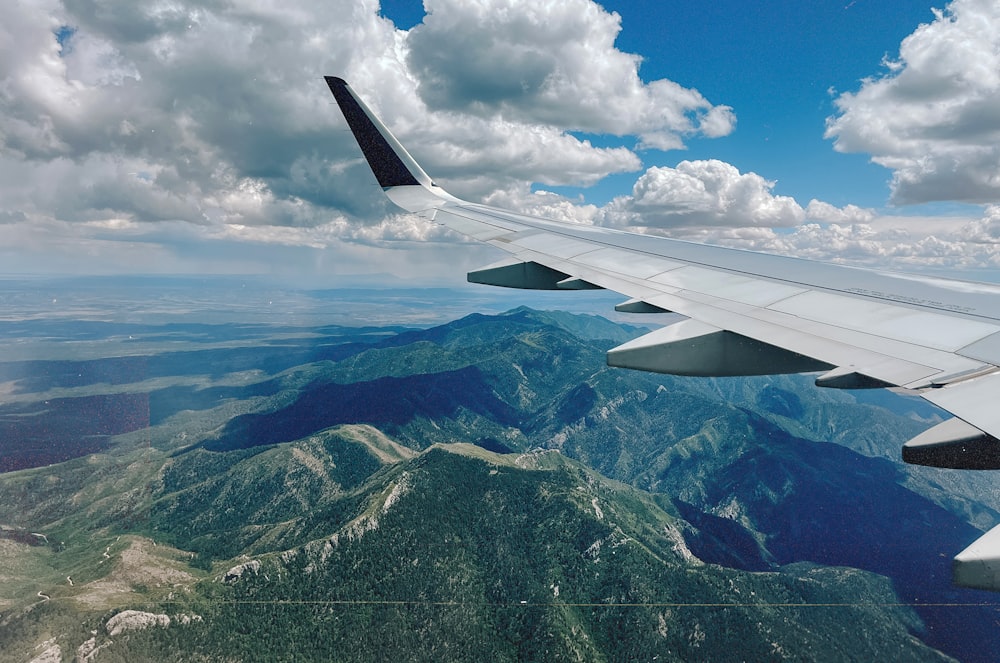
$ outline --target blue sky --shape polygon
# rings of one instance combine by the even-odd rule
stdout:
[[[853,204],[880,208],[888,203],[890,173],[863,154],[837,154],[823,136],[826,118],[835,112],[831,90],[856,90],[861,79],[878,74],[883,57],[896,58],[900,42],[918,25],[934,19],[927,0],[779,2],[747,2],[739,0],[716,0],[706,3],[647,0],[603,0],[601,6],[622,16],[622,30],[615,44],[622,50],[643,56],[640,75],[645,81],[667,78],[698,90],[712,101],[733,106],[738,118],[737,130],[722,139],[692,138],[684,152],[649,150],[642,153],[644,165],[674,164],[680,159],[722,159],[745,171],[754,171],[778,182],[775,191],[805,201],[815,197],[838,205]],[[390,0],[381,2],[381,13],[406,30],[421,22],[425,14],[422,1]],[[590,202],[603,203],[632,185],[633,175],[611,176],[582,192],[573,186],[558,189],[569,194],[583,193]],[[603,145],[631,144],[616,136],[586,135],[591,141]],[[903,208],[897,211],[915,213],[915,209]]]
[[[494,255],[391,207],[379,193],[321,79],[340,74],[372,105],[430,173],[456,195],[555,218],[839,262],[994,279],[1000,263],[1000,10],[992,0],[915,1],[717,2],[462,0],[263,1],[250,6],[177,2],[101,0],[99,12],[70,1],[0,7],[0,265],[8,273],[254,273],[328,283],[349,275],[388,275],[410,281],[454,283]]]
[[[642,76],[652,79],[666,77],[698,89],[710,99],[733,106],[738,118],[737,131],[719,140],[693,140],[684,158],[723,159],[743,170],[757,172],[777,181],[776,191],[803,200],[818,198],[838,205],[853,204],[876,207],[886,204],[889,172],[868,162],[867,155],[838,155],[823,135],[826,118],[834,112],[830,88],[842,91],[856,89],[860,80],[877,72],[883,56],[896,57],[900,41],[920,23],[933,19],[927,2],[862,0],[848,4],[849,0],[805,2],[744,2],[730,0],[705,3],[659,2],[609,2],[604,5],[622,15],[623,27],[618,46],[643,55]],[[649,156],[668,161],[673,154]]]

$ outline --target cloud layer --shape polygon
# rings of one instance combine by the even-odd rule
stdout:
[[[618,197],[602,210],[598,217],[603,224],[620,227],[633,226],[665,228],[699,226],[775,227],[796,225],[804,219],[804,210],[790,197],[772,195],[773,183],[754,173],[740,173],[733,165],[717,160],[681,161],[676,167],[654,167],[647,170],[635,183],[631,195]]]
[[[610,174],[640,170],[642,161],[626,147],[598,147],[567,132],[572,129],[638,135],[647,145],[680,146],[685,136],[726,134],[736,122],[731,110],[665,79],[646,84],[637,77],[639,58],[614,48],[621,20],[589,0],[558,3],[506,2],[486,4],[453,0],[429,2],[426,24],[404,33],[379,14],[376,0],[221,3],[112,0],[44,0],[34,3],[6,3],[0,11],[0,192],[8,241],[19,242],[16,225],[35,224],[20,237],[38,239],[39,229],[79,224],[71,233],[84,242],[88,228],[116,228],[134,240],[156,223],[193,223],[207,242],[221,236],[317,245],[317,236],[366,243],[427,232],[415,219],[396,217],[376,188],[322,82],[323,74],[346,76],[436,176],[458,194],[480,198],[530,181],[553,185],[587,185]],[[467,41],[468,57],[454,58],[455,45],[435,45],[445,32]]]
[[[342,208],[362,219],[379,219],[386,210],[363,204],[355,191],[369,182],[321,82],[324,72],[347,75],[415,151],[427,153],[428,167],[460,191],[485,194],[509,182],[529,180],[552,184],[589,184],[610,173],[639,169],[640,161],[628,148],[598,148],[565,132],[572,127],[606,131],[614,114],[595,107],[601,97],[635,110],[619,134],[646,132],[650,139],[679,143],[679,136],[705,130],[714,135],[730,130],[728,108],[712,106],[697,93],[662,80],[646,86],[637,78],[637,57],[614,49],[619,19],[586,0],[559,4],[544,12],[525,2],[471,12],[476,3],[431,3],[428,24],[406,34],[378,15],[375,2],[217,4],[130,2],[68,0],[40,5],[17,4],[4,8],[0,98],[5,171],[31,169],[21,180],[46,181],[63,193],[62,210],[48,209],[49,191],[19,197],[27,210],[66,219],[104,217],[109,211],[135,220],[233,221],[248,224],[299,225],[321,223],[325,208]],[[496,37],[495,52],[516,52],[509,40],[534,35],[532,54],[552,59],[545,88],[532,90],[534,104],[508,94],[508,81],[484,79],[458,102],[464,76],[479,75],[477,71],[437,71],[424,79],[407,69],[407,62],[425,60],[436,30],[452,28],[478,43],[486,33]],[[451,103],[428,110],[417,93],[451,76]],[[566,69],[603,61],[611,63],[603,80]],[[589,62],[577,62],[573,50],[586,46]],[[665,109],[655,118],[650,107],[662,103]],[[512,75],[530,75],[524,65]],[[509,63],[494,62],[500,72]]]
[[[1000,263],[1000,205],[986,207],[981,217],[953,217],[887,216],[852,205],[839,207],[813,199],[805,208],[789,197],[771,194],[772,183],[753,173],[741,173],[730,165],[716,161],[696,161],[679,163],[677,168],[651,168],[640,177],[631,194],[618,197],[603,206],[588,205],[545,191],[509,190],[496,194],[485,202],[559,220],[613,227],[695,241],[832,262],[910,271],[933,270],[970,278],[977,270],[985,280],[994,280]]]
[[[885,74],[864,80],[858,92],[840,94],[835,101],[839,114],[829,120],[826,133],[839,151],[871,153],[873,161],[893,170],[892,199],[899,204],[944,200],[988,203],[1000,201],[1000,5],[993,0],[955,0],[943,11],[936,10],[934,22],[922,25],[901,43],[898,58],[885,62]]]
[[[8,270],[192,270],[212,255],[225,262],[207,268],[265,272],[291,252],[342,270],[370,261],[375,272],[403,263],[397,252],[377,253],[398,244],[427,251],[429,271],[455,272],[454,257],[441,258],[458,238],[415,217],[397,214],[381,195],[321,80],[324,74],[342,74],[359,91],[439,182],[457,195],[569,220],[822,257],[838,248],[853,260],[903,263],[925,259],[936,264],[995,264],[991,251],[1000,237],[995,207],[978,218],[935,225],[933,237],[889,230],[874,211],[813,200],[805,205],[775,192],[775,182],[715,159],[644,168],[638,149],[677,149],[693,137],[723,137],[737,128],[733,108],[667,79],[644,82],[638,74],[641,57],[615,48],[622,20],[590,0],[556,2],[427,0],[425,22],[405,32],[380,15],[376,0],[210,2],[138,0],[40,0],[0,7],[0,257]],[[1000,201],[1000,98],[1000,30],[993,2],[958,0],[904,41],[884,74],[837,98],[838,113],[826,127],[838,150],[865,152],[894,171],[893,196],[896,201],[951,200]],[[637,172],[633,190],[601,206],[529,189],[531,185],[590,185],[610,174]],[[636,137],[636,147],[598,147],[573,132]]]
[[[420,96],[430,108],[452,110],[491,117],[499,113],[524,122],[604,134],[637,135],[645,146],[667,149],[682,148],[684,135],[724,136],[734,130],[735,116],[728,106],[712,104],[699,93],[663,79],[645,85],[637,73],[641,57],[616,50],[614,43],[621,29],[621,18],[588,0],[526,3],[510,0],[482,4],[463,0],[427,0],[425,20],[408,34],[408,63],[417,79]]]

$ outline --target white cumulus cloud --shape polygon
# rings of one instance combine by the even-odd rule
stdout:
[[[717,160],[681,161],[676,167],[651,167],[634,184],[631,195],[618,197],[602,209],[598,216],[602,224],[619,227],[632,226],[667,228],[689,226],[747,226],[768,227],[796,225],[805,218],[805,212],[792,197],[772,194],[773,183],[754,173],[742,173],[733,165]]]
[[[620,19],[589,0],[542,4],[523,0],[493,3],[430,2],[427,22],[406,33],[381,16],[376,0],[204,3],[191,0],[42,0],[32,3],[6,3],[0,11],[0,191],[5,219],[46,219],[79,222],[125,219],[142,222],[234,223],[244,225],[322,226],[338,212],[360,225],[378,225],[390,213],[321,79],[326,73],[346,77],[441,182],[462,196],[483,197],[531,183],[588,185],[610,174],[641,169],[637,154],[625,147],[598,147],[567,132],[574,127],[608,132],[620,118],[617,134],[635,133],[664,146],[690,134],[723,135],[732,129],[733,115],[727,107],[712,105],[697,93],[665,80],[644,84],[637,76],[638,57],[615,49]],[[456,59],[454,44],[436,50],[467,68],[433,68],[434,35],[450,26],[460,27],[461,38],[483,48]],[[503,77],[532,80],[536,58],[545,74],[529,92],[523,113],[510,112],[520,101]],[[438,81],[448,83],[448,103],[424,103]],[[492,62],[490,77],[474,68]]]
[[[407,35],[408,58],[421,97],[431,108],[454,110],[490,117],[499,114],[522,121],[598,133],[639,136],[644,146],[666,149],[682,147],[684,136],[700,133],[713,138],[731,133],[735,125],[735,115],[730,107],[712,104],[697,91],[664,79],[644,83],[637,74],[641,57],[618,50],[614,43],[621,29],[621,19],[590,0],[565,0],[558,2],[426,0],[427,17]]]
[[[944,200],[986,203],[1000,201],[1000,4],[993,0],[955,0],[942,11],[936,9],[934,21],[921,26],[901,42],[898,58],[886,62],[884,74],[864,80],[858,92],[842,93],[835,101],[839,113],[827,121],[826,137],[834,139],[837,151],[870,153],[873,161],[892,170],[892,199],[899,204]]]
[[[732,109],[667,79],[644,81],[638,75],[641,58],[615,47],[622,20],[590,0],[536,1],[427,0],[425,23],[404,32],[380,15],[377,0],[256,0],[250,3],[141,0],[41,0],[0,4],[0,260],[9,270],[65,269],[195,271],[206,261],[212,270],[260,271],[281,260],[330,270],[365,269],[384,271],[425,263],[422,273],[452,274],[485,253],[452,250],[456,236],[413,216],[396,214],[380,191],[321,78],[328,73],[345,77],[440,184],[459,196],[572,222],[607,225],[814,257],[983,266],[996,263],[1000,211],[925,234],[889,230],[872,210],[812,201],[805,206],[776,192],[774,181],[717,160],[693,160],[644,170],[633,148],[598,146],[571,131],[636,137],[638,147],[679,148],[690,138],[727,136],[736,126]],[[894,171],[895,199],[994,200],[1000,178],[997,9],[983,0],[957,0],[939,17],[906,40],[884,76],[866,81],[856,93],[841,95],[827,130],[840,150],[863,150]],[[530,186],[586,185],[623,172],[639,172],[631,192],[599,207]]]
[[[529,183],[588,185],[610,174],[640,170],[642,162],[631,148],[597,146],[568,132],[577,129],[637,135],[648,144],[677,145],[689,135],[721,136],[733,130],[733,112],[667,80],[643,83],[638,76],[639,57],[614,48],[621,20],[589,0],[567,2],[429,3],[427,23],[407,33],[379,14],[378,0],[258,0],[252,3],[140,0],[42,0],[0,5],[0,221],[5,231],[7,257],[42,268],[46,245],[53,268],[80,269],[89,254],[96,269],[133,269],[155,254],[162,263],[189,271],[200,247],[232,242],[343,252],[347,243],[373,248],[411,239],[425,241],[424,252],[444,251],[455,238],[394,210],[381,194],[321,79],[323,75],[342,75],[375,108],[437,180],[457,194],[475,199],[528,194]],[[464,70],[428,67],[435,30],[461,25],[461,36],[474,46]],[[436,82],[464,80],[489,58],[509,53],[478,86],[449,87],[448,103],[427,103]],[[529,91],[523,113],[512,112],[519,100],[505,87],[512,76],[529,81],[541,70],[548,82]],[[544,211],[577,215],[579,209],[554,197]],[[228,256],[235,270],[251,264]],[[127,255],[120,249],[129,241],[138,247]],[[455,54],[453,43],[438,52]]]

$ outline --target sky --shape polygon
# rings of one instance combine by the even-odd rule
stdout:
[[[761,1],[425,0],[274,0],[17,0],[0,5],[0,274],[262,274],[319,287],[358,282],[459,285],[467,272],[502,256],[391,206],[372,177],[321,77],[336,74],[348,80],[441,186],[461,197],[557,219],[851,264],[1000,281],[1000,4],[994,0],[915,0]]]

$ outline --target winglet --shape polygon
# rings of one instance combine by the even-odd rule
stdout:
[[[399,186],[419,186],[430,187],[435,186],[430,178],[371,110],[363,102],[342,78],[327,75],[325,79],[364,155],[383,190]]]

